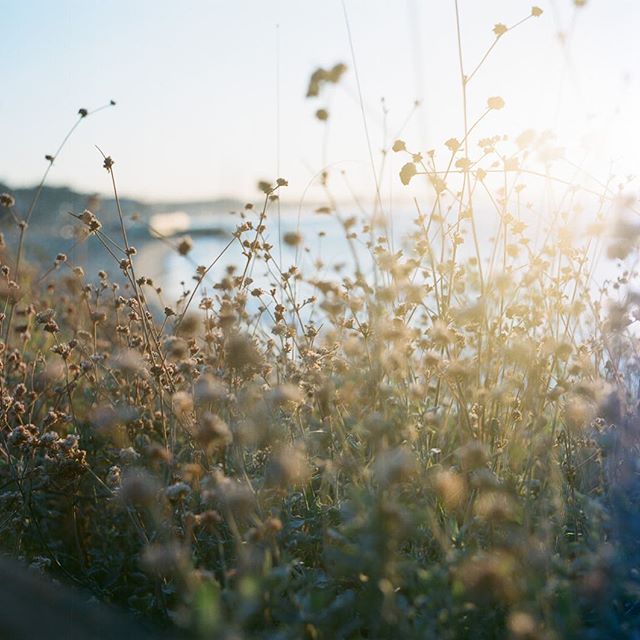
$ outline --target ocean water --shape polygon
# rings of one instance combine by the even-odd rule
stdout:
[[[271,254],[275,262],[269,273],[262,262],[252,263],[248,273],[253,280],[252,286],[266,289],[277,282],[277,269],[284,271],[294,265],[308,278],[336,280],[337,274],[354,274],[356,259],[365,276],[372,274],[371,241],[386,234],[391,250],[410,255],[412,242],[407,237],[417,229],[414,223],[415,213],[402,209],[386,220],[388,233],[381,227],[372,229],[366,227],[367,219],[363,214],[353,214],[357,222],[349,229],[357,235],[351,242],[347,241],[344,228],[335,216],[310,213],[299,214],[296,209],[283,209],[279,217],[274,210],[267,215],[265,237],[272,246]],[[179,235],[168,242],[153,239],[137,245],[136,267],[138,274],[150,277],[163,288],[165,301],[174,302],[185,289],[191,290],[195,283],[195,269],[199,264],[206,267],[217,261],[201,286],[202,291],[211,292],[211,286],[223,276],[228,268],[235,267],[235,274],[243,273],[247,259],[239,242],[231,241],[233,232],[240,220],[239,215],[219,214],[211,217],[198,217],[193,220],[193,227],[199,231],[191,234],[193,247],[187,256],[181,256],[175,248]],[[481,255],[486,270],[494,246],[498,220],[495,214],[480,215],[476,216],[476,226]],[[613,280],[624,269],[624,265],[606,258],[606,243],[601,242],[590,287],[595,294],[606,280]],[[463,261],[476,254],[469,225],[466,221],[463,225],[465,242],[458,247],[458,259]],[[544,221],[529,219],[531,233],[535,236],[532,244],[542,245],[546,229]],[[279,240],[294,232],[300,233],[304,242],[294,248]],[[313,286],[303,283],[298,285],[299,297],[313,295]],[[526,268],[526,253],[524,249],[516,262]],[[577,238],[588,219],[584,219],[575,225]],[[244,237],[252,241],[255,232],[250,231]],[[251,213],[252,222],[257,222],[257,213]],[[206,234],[207,226],[216,233]]]

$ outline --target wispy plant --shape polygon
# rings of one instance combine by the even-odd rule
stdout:
[[[640,227],[627,217],[634,205],[605,183],[592,180],[562,154],[553,135],[529,130],[512,140],[500,135],[475,140],[478,129],[506,107],[501,96],[487,96],[486,106],[476,118],[468,112],[467,91],[504,38],[543,12],[536,6],[515,25],[495,24],[491,44],[475,65],[466,65],[457,1],[455,5],[463,122],[455,137],[443,135],[442,148],[421,150],[400,138],[387,141],[379,166],[371,153],[377,203],[357,216],[341,208],[333,196],[331,167],[325,165],[318,176],[328,201],[315,212],[336,217],[354,266],[329,270],[319,254],[315,268],[301,268],[302,256],[314,254],[304,227],[281,237],[297,261],[288,268],[269,239],[273,212],[286,179],[260,183],[260,205],[247,204],[227,245],[205,265],[196,266],[193,282],[173,305],[164,305],[156,286],[140,269],[118,193],[113,158],[103,154],[120,230],[112,237],[94,211],[75,212],[75,223],[100,243],[119,275],[86,273],[62,252],[38,279],[19,269],[22,249],[2,248],[0,291],[4,303],[0,411],[0,529],[2,548],[99,595],[200,637],[321,638],[483,638],[632,637],[638,625],[637,338],[630,329],[640,315],[640,299],[630,289]],[[406,160],[395,180],[399,187],[425,181],[410,234],[396,242],[378,190],[392,152]],[[345,64],[313,72],[307,93],[312,97],[349,76]],[[595,284],[602,249],[628,265],[614,282]],[[41,189],[24,220],[9,193],[0,197],[14,224],[29,221]],[[241,248],[240,265],[220,269],[221,259],[235,244]],[[188,256],[193,242],[183,239],[174,250]],[[586,207],[596,213],[586,222],[577,214]],[[323,106],[316,115],[325,124],[330,116]]]

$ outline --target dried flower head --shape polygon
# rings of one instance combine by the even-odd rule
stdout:
[[[478,440],[472,440],[457,450],[457,454],[462,468],[466,471],[472,471],[484,467],[488,461],[488,452],[486,446]]]
[[[233,436],[229,427],[223,419],[219,416],[210,412],[205,412],[198,422],[195,435],[197,441],[204,449],[209,451],[221,449],[229,445],[233,440]]]
[[[287,447],[272,457],[266,470],[265,481],[268,486],[283,489],[287,489],[293,486],[298,486],[306,483],[310,477],[311,471],[305,455],[303,451],[296,447]]]
[[[374,475],[381,486],[388,486],[409,480],[413,475],[417,468],[417,464],[415,456],[411,450],[404,446],[400,446],[393,449],[387,450],[379,454],[374,464]]]
[[[7,193],[0,193],[0,206],[7,208],[11,208],[11,207],[15,206],[15,198],[11,194]]]
[[[467,492],[467,485],[464,477],[452,470],[440,471],[436,476],[434,482],[434,487],[438,496],[447,510],[455,510],[464,502]]]
[[[283,242],[289,246],[297,246],[301,244],[303,240],[303,236],[297,232],[288,232],[283,235]]]
[[[511,640],[539,640],[540,636],[535,619],[528,613],[521,611],[514,611],[509,614],[507,622],[507,627],[511,635]]]
[[[122,484],[119,495],[123,502],[128,505],[143,507],[150,507],[155,503],[159,488],[157,481],[149,474],[143,470],[135,469],[126,473],[122,479]]]
[[[193,239],[189,236],[183,236],[179,241],[176,247],[178,252],[181,256],[185,256],[192,250],[193,246]]]

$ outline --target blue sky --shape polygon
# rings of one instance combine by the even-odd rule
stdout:
[[[143,0],[80,1],[0,0],[3,34],[0,44],[4,86],[0,94],[0,179],[17,186],[37,181],[44,167],[43,155],[54,150],[81,107],[93,108],[113,98],[119,105],[84,122],[53,169],[50,182],[103,193],[109,189],[95,144],[115,159],[122,193],[159,199],[227,196],[253,198],[257,179],[277,177],[277,170],[290,181],[290,195],[297,198],[326,161],[347,176],[336,179],[336,195],[371,192],[372,181],[355,74],[340,0],[219,0],[174,2]],[[545,14],[504,37],[470,89],[470,113],[480,113],[489,95],[503,95],[507,105],[496,120],[487,119],[477,136],[502,132],[516,135],[526,127],[555,128],[568,147],[578,149],[585,133],[599,136],[592,161],[594,170],[607,172],[612,159],[621,173],[633,173],[640,159],[636,137],[640,134],[640,79],[636,68],[640,50],[635,31],[640,23],[640,3],[629,0],[592,0],[577,10],[571,0],[538,0]],[[401,134],[413,148],[441,147],[447,137],[460,136],[461,114],[453,0],[346,0],[374,155],[400,128],[417,97],[424,103]],[[529,13],[532,3],[518,0],[460,0],[465,59],[471,69],[492,41],[494,23],[512,24]],[[304,99],[309,74],[319,65],[329,66],[341,60],[350,67],[343,83],[316,100]],[[324,148],[324,127],[312,115],[318,107],[329,107],[329,137]],[[393,163],[384,186],[400,191]],[[566,50],[559,45],[559,30],[570,37]],[[388,112],[385,127],[381,102],[384,95]],[[277,123],[277,94],[280,102],[279,137]]]

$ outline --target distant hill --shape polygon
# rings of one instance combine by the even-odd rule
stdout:
[[[85,209],[89,208],[96,213],[108,213],[116,211],[115,201],[111,198],[101,198],[95,195],[77,192],[67,187],[55,187],[45,186],[43,189],[31,219],[31,226],[50,226],[54,224],[66,224],[71,222],[67,212],[80,213]],[[26,216],[36,191],[36,187],[31,187],[14,189],[0,182],[0,191],[10,193],[16,200],[16,209],[20,217]],[[128,215],[136,211],[145,216],[151,214],[150,205],[133,199],[123,198],[121,202],[124,213]]]
[[[44,186],[31,220],[31,226],[36,228],[59,229],[72,222],[69,212],[80,213],[88,208],[97,215],[106,229],[117,224],[117,210],[115,200],[111,197],[102,197],[96,194],[78,192],[66,187],[58,187]],[[219,214],[240,209],[243,203],[229,198],[195,201],[151,202],[121,197],[120,202],[125,218],[137,212],[142,220],[147,220],[152,214],[180,210],[192,215]],[[36,191],[36,187],[14,189],[0,181],[0,191],[12,194],[16,200],[16,210],[21,217],[25,216],[30,206]]]

